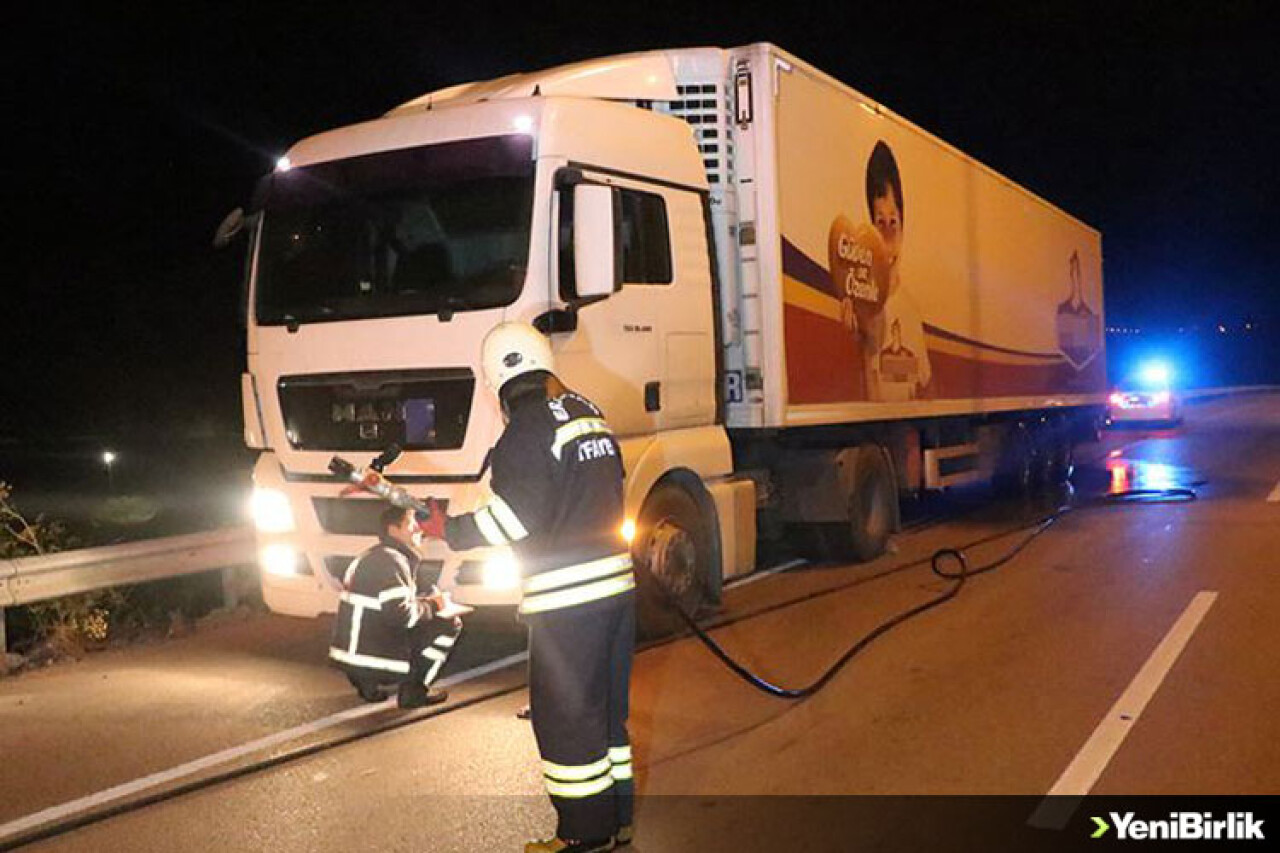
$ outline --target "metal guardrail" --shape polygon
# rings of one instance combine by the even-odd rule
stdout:
[[[0,561],[0,607],[18,606],[119,585],[157,580],[256,562],[254,528],[243,525],[213,531],[61,552],[52,554]]]
[[[121,585],[146,582],[255,563],[257,558],[254,530],[251,526],[243,525],[212,531],[0,561],[0,672],[5,650],[3,609]]]

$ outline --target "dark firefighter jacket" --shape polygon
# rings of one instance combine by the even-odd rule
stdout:
[[[409,629],[432,617],[430,604],[418,597],[432,594],[432,589],[419,590],[416,575],[419,558],[409,548],[383,533],[379,542],[354,560],[346,571],[330,645],[329,658],[343,667],[366,671],[402,674],[409,673],[410,641]]]
[[[623,468],[620,449],[598,408],[580,395],[569,392],[550,399],[541,394],[522,395],[513,405],[508,424],[492,453],[491,500],[472,513],[449,518],[445,534],[451,549],[460,550],[486,545],[511,545],[520,564],[525,585],[521,613],[542,612],[609,598],[634,587],[628,544],[622,539],[623,510]]]

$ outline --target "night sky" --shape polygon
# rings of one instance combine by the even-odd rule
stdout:
[[[1018,2],[1001,6],[859,3],[732,5],[733,14],[699,3],[463,4],[447,13],[436,3],[152,4],[145,8],[54,4],[11,23],[5,131],[19,142],[8,156],[8,258],[18,260],[5,277],[1,434],[238,430],[243,341],[239,326],[239,253],[215,253],[209,239],[225,212],[246,201],[254,182],[292,142],[320,130],[375,117],[396,104],[442,86],[617,52],[666,47],[775,41],[1103,231],[1109,323],[1160,326],[1258,320],[1280,335],[1277,190],[1280,186],[1280,66],[1267,4],[1216,1],[1185,10],[1173,3]]]

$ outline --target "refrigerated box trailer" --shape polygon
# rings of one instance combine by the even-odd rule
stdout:
[[[480,379],[479,341],[499,321],[528,320],[550,337],[562,380],[601,405],[624,449],[628,538],[635,557],[693,606],[717,598],[723,580],[753,570],[761,531],[794,536],[806,549],[862,560],[878,555],[898,523],[899,498],[984,478],[1012,491],[1067,477],[1074,442],[1093,435],[1106,406],[1100,233],[869,98],[768,43],[742,47],[663,50],[600,59],[432,92],[369,121],[302,139],[258,186],[248,217],[248,369],[242,381],[246,443],[261,451],[254,475],[265,601],[277,611],[311,616],[335,607],[336,576],[376,533],[377,501],[338,497],[343,485],[326,470],[335,452],[359,460],[395,442],[406,451],[388,474],[417,494],[440,497],[461,512],[485,499],[485,456],[503,428],[499,407]],[[483,606],[515,603],[520,569],[503,548],[454,555],[435,542],[425,555],[460,602]]]

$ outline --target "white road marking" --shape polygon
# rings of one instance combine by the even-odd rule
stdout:
[[[724,585],[724,589],[733,589],[753,583],[770,576],[775,575],[806,564],[804,559],[796,559],[771,568],[751,573],[741,578],[732,580]]]
[[[1280,481],[1278,481],[1276,485],[1267,498],[1267,502],[1274,503],[1280,503]]]
[[[315,721],[234,747],[67,802],[0,825],[0,842],[29,830],[168,783],[267,749],[355,720],[385,711],[395,703],[394,697],[383,702],[362,705]],[[447,687],[469,681],[526,660],[528,652],[521,652],[437,681],[437,687]],[[747,576],[726,584],[726,588],[742,586],[805,564],[805,560],[795,560]]]
[[[194,774],[229,762],[249,754],[268,749],[335,726],[385,711],[395,703],[394,697],[383,702],[366,704],[234,747],[73,800],[23,817],[0,826],[0,844],[28,830],[95,808],[102,805]],[[437,681],[436,686],[446,687],[470,681],[527,659],[527,652],[521,652]]]
[[[1061,829],[1074,811],[1079,799],[1090,792],[1172,667],[1219,594],[1214,591],[1202,591],[1197,593],[1125,690],[1098,724],[1093,733],[1068,766],[1028,821],[1032,826]]]

